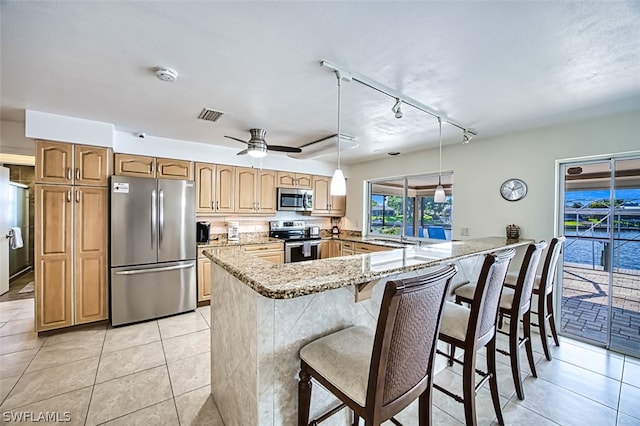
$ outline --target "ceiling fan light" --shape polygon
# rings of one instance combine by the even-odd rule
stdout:
[[[444,203],[446,200],[446,195],[443,187],[440,183],[436,188],[434,196],[434,202],[439,203]]]
[[[339,168],[335,170],[331,181],[330,194],[333,196],[342,196],[346,195],[346,181],[342,170]]]
[[[254,149],[248,149],[247,152],[248,155],[255,158],[262,158],[266,156],[267,154],[266,150]]]

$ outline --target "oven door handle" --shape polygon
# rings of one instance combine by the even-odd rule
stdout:
[[[301,247],[304,245],[304,242],[301,242],[297,243],[286,243],[286,247],[290,248],[294,248]],[[320,245],[321,243],[321,241],[312,241],[308,243],[313,246]]]

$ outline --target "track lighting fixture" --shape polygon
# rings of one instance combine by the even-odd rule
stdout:
[[[464,144],[468,144],[474,135],[473,133],[466,129],[464,129],[463,132],[463,138],[462,143]]]
[[[396,98],[396,102],[392,108],[391,110],[394,112],[396,118],[399,119],[403,117],[403,113],[401,110],[401,108],[402,102],[400,98]]]

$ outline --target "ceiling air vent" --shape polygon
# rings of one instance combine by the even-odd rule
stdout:
[[[204,120],[214,122],[218,121],[219,118],[224,115],[224,112],[212,110],[213,109],[204,108],[203,109],[199,115],[198,118]]]

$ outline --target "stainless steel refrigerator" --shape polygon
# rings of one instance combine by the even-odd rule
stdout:
[[[196,252],[195,211],[195,185],[193,181],[114,176],[111,178],[110,255],[110,265],[111,319],[112,325],[121,325],[165,316],[196,309]]]

